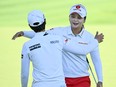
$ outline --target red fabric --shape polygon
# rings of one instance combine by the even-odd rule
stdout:
[[[66,83],[67,87],[90,87],[91,86],[91,82],[89,76],[85,76],[85,77],[71,78],[65,78]]]

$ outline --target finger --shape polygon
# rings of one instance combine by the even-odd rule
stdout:
[[[99,33],[99,36],[103,37],[105,36],[101,33],[100,35]]]
[[[101,35],[102,39],[104,39],[104,35]]]
[[[104,39],[104,34],[103,37]]]
[[[12,40],[15,40],[17,35],[14,35],[12,38]]]
[[[15,40],[16,38],[22,36],[18,33],[17,33],[13,36],[12,40]]]
[[[100,40],[99,43],[103,42],[103,40]]]
[[[97,31],[95,36],[99,35],[98,34],[98,31]]]
[[[103,33],[100,33],[100,35],[103,35]]]

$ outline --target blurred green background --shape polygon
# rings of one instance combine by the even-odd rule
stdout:
[[[27,15],[30,11],[35,9],[39,9],[43,11],[47,19],[47,29],[54,27],[63,26],[68,26],[69,24],[69,10],[71,6],[75,4],[82,3],[87,9],[88,14],[87,15],[87,19],[85,25],[86,29],[92,33],[93,35],[97,31],[102,32],[105,36],[104,42],[99,44],[100,48],[100,51],[102,63],[103,65],[104,87],[115,87],[116,85],[115,81],[116,76],[116,72],[115,68],[116,64],[115,65],[116,58],[115,60],[115,55],[116,45],[115,47],[116,40],[114,39],[116,36],[116,8],[115,3],[116,5],[116,0],[109,0],[111,1],[105,0],[10,0],[4,1],[6,0],[1,0],[0,3],[0,40],[1,38],[0,45],[0,87],[21,87],[20,80],[20,71],[21,57],[20,59],[21,54],[22,46],[25,41],[30,40],[22,37],[15,40],[16,41],[11,40],[12,36],[18,31],[25,30],[31,30],[28,26],[27,19]],[[31,72],[32,68],[31,66],[29,82],[29,87],[31,87],[31,83],[32,79]],[[92,85],[91,87],[96,87],[93,79],[91,75]],[[92,63],[91,63],[94,73],[95,73]],[[91,62],[89,55],[88,55],[90,62]]]

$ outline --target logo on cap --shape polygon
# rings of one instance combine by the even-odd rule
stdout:
[[[70,14],[75,13],[79,14],[82,18],[86,16],[87,12],[86,13],[86,8],[82,5],[81,4],[77,4],[77,5],[72,6],[70,10]]]

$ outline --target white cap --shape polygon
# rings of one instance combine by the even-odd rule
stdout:
[[[75,13],[79,14],[83,19],[87,14],[86,8],[81,4],[77,4],[77,5],[72,6],[70,10],[70,14]]]
[[[41,25],[45,20],[44,14],[39,10],[35,10],[31,11],[28,15],[28,24],[33,27],[35,27]],[[34,24],[35,22],[36,24]],[[38,22],[39,23],[37,23],[37,22]]]

